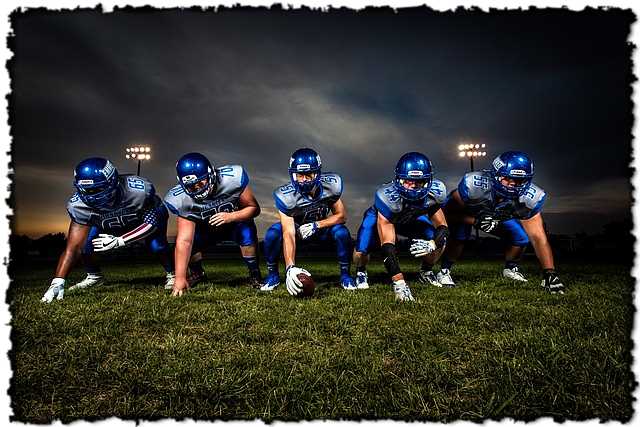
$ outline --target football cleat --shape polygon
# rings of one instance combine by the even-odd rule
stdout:
[[[204,271],[189,271],[189,274],[187,278],[188,283],[190,288],[194,287],[199,283],[205,280],[206,280],[206,275]]]
[[[173,273],[166,273],[166,280],[164,285],[164,289],[167,290],[172,290],[175,283],[175,274]]]
[[[434,286],[441,287],[442,287],[442,285],[438,280],[435,273],[432,271],[428,271],[420,270],[418,278],[418,281],[423,284],[430,284]]]
[[[450,271],[449,269],[442,269],[437,273],[436,278],[439,285],[434,285],[436,286],[443,287],[452,288],[456,286],[451,276]]]
[[[355,281],[357,289],[367,289],[369,288],[368,281],[368,277],[367,272],[357,272],[356,275],[356,279]]]
[[[72,286],[68,290],[69,292],[72,291],[84,289],[91,287],[99,286],[104,284],[104,279],[102,275],[88,273],[86,278]]]
[[[415,298],[413,297],[410,289],[403,279],[393,283],[393,289],[395,296],[396,301],[402,302],[409,301],[415,301]]]
[[[269,273],[261,287],[258,289],[261,291],[271,291],[278,287],[280,283],[280,278],[278,273]]]
[[[344,274],[342,275],[341,276],[341,282],[340,284],[344,290],[354,290],[358,289],[353,279],[350,275]]]
[[[502,273],[503,277],[517,281],[523,282],[527,282],[528,281],[519,270],[518,266],[514,267],[510,269],[508,268],[504,268]]]

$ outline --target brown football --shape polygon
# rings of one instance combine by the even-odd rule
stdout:
[[[303,290],[296,296],[301,298],[306,297],[311,297],[314,293],[315,287],[315,283],[311,276],[300,272],[297,276],[298,280],[303,284]]]

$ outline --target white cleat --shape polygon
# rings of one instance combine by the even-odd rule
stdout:
[[[510,279],[515,281],[526,282],[528,281],[519,270],[520,269],[516,266],[511,269],[507,268],[504,268],[502,273],[503,277]]]
[[[88,273],[85,279],[81,281],[70,287],[67,291],[72,291],[84,289],[91,287],[95,287],[104,284],[104,279],[102,275]]]
[[[357,289],[367,289],[369,288],[368,281],[368,277],[367,272],[357,272],[356,277],[356,283]]]
[[[400,281],[400,283],[394,283],[393,286],[396,301],[402,302],[411,301],[415,301],[415,299],[412,295],[411,291],[407,284],[403,281]]]
[[[430,284],[434,286],[441,287],[442,287],[442,284],[440,284],[437,278],[435,273],[432,271],[425,271],[421,270],[418,277],[418,281],[423,284]]]
[[[454,281],[452,279],[449,269],[442,269],[437,273],[436,278],[439,285],[434,285],[436,286],[443,287],[452,288],[456,286]]]
[[[175,274],[173,273],[166,273],[166,281],[164,285],[164,289],[167,290],[172,290],[175,283]]]

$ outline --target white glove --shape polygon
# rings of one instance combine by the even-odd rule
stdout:
[[[484,216],[486,217],[478,218],[476,220],[476,224],[478,228],[484,232],[489,233],[492,231],[499,225],[500,221],[490,216]]]
[[[286,271],[286,281],[285,279],[287,290],[291,296],[295,296],[299,294],[303,290],[303,286],[297,276],[298,274],[303,273],[310,276],[310,274],[307,270],[293,266],[289,266]]]
[[[93,239],[92,243],[94,247],[94,251],[99,252],[107,251],[113,249],[125,246],[125,242],[123,238],[107,234],[99,234],[98,237]]]
[[[315,222],[311,223],[305,224],[299,227],[298,231],[302,239],[304,240],[312,236],[318,229],[317,223]]]
[[[65,279],[59,278],[54,278],[51,283],[41,300],[41,302],[45,302],[48,303],[52,302],[55,297],[59,300],[62,300],[64,295],[64,289]]]
[[[410,253],[415,257],[421,257],[426,255],[436,250],[436,245],[433,240],[413,239],[410,248]]]

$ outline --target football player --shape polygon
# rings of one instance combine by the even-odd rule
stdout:
[[[166,236],[168,213],[161,200],[156,194],[153,184],[143,177],[132,175],[119,175],[115,167],[109,160],[101,158],[89,158],[79,163],[74,170],[74,183],[76,191],[67,204],[67,210],[71,219],[65,251],[60,256],[54,278],[41,301],[49,303],[55,298],[63,300],[65,280],[77,258],[81,255],[88,273],[85,279],[69,288],[69,291],[101,285],[104,281],[102,273],[93,256],[95,252],[103,252],[127,246],[136,241],[144,240],[148,248],[159,257],[166,272],[166,280],[165,287],[173,285],[174,277],[173,262]]]
[[[249,184],[249,177],[241,165],[227,165],[216,168],[205,156],[199,153],[187,153],[179,159],[176,166],[178,185],[169,190],[164,200],[170,211],[177,216],[177,233],[175,247],[175,257],[176,275],[172,295],[180,296],[189,288],[206,278],[202,263],[202,250],[208,246],[223,240],[233,240],[238,244],[244,261],[249,271],[250,283],[255,288],[260,287],[261,277],[257,259],[257,234],[254,219],[260,212],[260,208]]]
[[[356,266],[356,286],[360,289],[369,288],[366,268],[371,250],[381,245],[385,267],[391,278],[396,299],[400,301],[413,301],[414,299],[401,271],[395,247],[397,234],[411,238],[410,253],[416,257],[423,259],[418,281],[439,286],[432,269],[434,264],[446,244],[449,231],[444,215],[440,207],[446,197],[445,185],[439,180],[433,178],[432,166],[430,161],[423,153],[411,152],[403,155],[396,164],[394,180],[379,187],[375,194],[375,202],[364,214],[362,223],[358,231],[356,246],[354,253],[354,262]]]
[[[502,154],[494,159],[491,170],[467,173],[462,178],[457,188],[449,195],[444,210],[452,231],[452,235],[442,260],[441,269],[436,278],[443,284],[454,285],[449,271],[462,252],[465,242],[469,237],[474,226],[485,232],[500,236],[507,245],[503,276],[516,281],[526,282],[527,280],[519,269],[518,264],[527,245],[531,242],[543,270],[544,278],[542,282],[544,289],[552,293],[564,293],[564,287],[555,270],[553,255],[543,225],[541,211],[547,195],[544,190],[532,183],[534,172],[533,161],[524,152],[510,151]]]
[[[278,268],[279,255],[284,252],[287,281],[294,281],[301,269],[295,266],[296,238],[306,241],[314,239],[321,241],[333,240],[336,244],[340,275],[340,285],[347,290],[356,290],[355,283],[350,275],[351,251],[352,244],[350,232],[345,225],[346,219],[346,210],[341,199],[343,182],[339,174],[321,171],[321,159],[317,152],[309,148],[300,148],[293,153],[289,162],[290,183],[277,188],[273,194],[280,218],[280,222],[274,224],[267,230],[264,240],[264,249],[268,272],[262,291],[271,291],[281,283]]]

